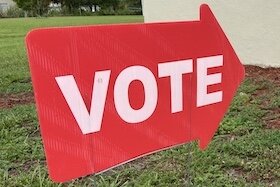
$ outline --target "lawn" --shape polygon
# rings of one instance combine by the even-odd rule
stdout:
[[[24,38],[27,32],[33,28],[51,26],[59,26],[137,22],[143,22],[143,16],[113,16],[99,17],[64,17],[54,18],[0,19],[0,146],[0,186],[127,186],[211,186],[215,187],[222,186],[280,186],[280,81],[278,77],[280,73],[280,69],[273,68],[265,69],[246,65],[246,77],[221,125],[209,147],[204,151],[199,150],[196,142],[154,154],[132,162],[96,176],[92,175],[63,184],[55,184],[48,177],[44,154],[36,114],[28,65],[24,43]]]

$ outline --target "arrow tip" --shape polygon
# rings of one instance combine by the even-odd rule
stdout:
[[[231,93],[227,96],[228,102],[231,101],[238,87],[243,80],[245,75],[244,70],[244,68],[229,41],[210,8],[207,4],[202,4],[200,7],[200,22],[207,27],[209,27],[209,29],[213,29],[215,34],[217,34],[219,39],[220,45],[224,54],[224,57],[228,59],[225,63],[227,67],[227,71],[233,71],[233,69],[235,73],[231,78],[230,76],[231,83],[234,88]],[[199,146],[201,150],[205,150],[213,137],[219,125],[219,121],[223,120],[218,117],[216,118],[215,119],[215,123],[214,123],[207,128],[207,132],[203,127],[198,127],[197,131],[199,142]],[[225,113],[227,109],[227,108],[230,103],[226,104],[223,105],[225,106],[219,106],[221,107],[226,107],[223,113]]]

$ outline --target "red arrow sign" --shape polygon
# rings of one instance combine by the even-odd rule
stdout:
[[[213,136],[231,101],[238,86],[244,77],[244,69],[225,35],[207,5],[201,5],[201,21],[166,23],[96,26],[44,29],[32,31],[26,39],[40,125],[50,176],[55,181],[61,182],[82,176],[103,171],[107,169],[153,152],[199,139],[201,149],[205,148]]]

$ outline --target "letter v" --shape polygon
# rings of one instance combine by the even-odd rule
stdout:
[[[96,132],[100,131],[103,117],[108,88],[111,70],[101,71],[95,73],[93,88],[91,102],[90,114],[87,109],[84,101],[82,97],[73,75],[61,76],[55,78],[62,93],[75,119],[83,134],[87,134]]]

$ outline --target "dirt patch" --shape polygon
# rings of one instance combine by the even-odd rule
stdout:
[[[32,92],[26,92],[28,93],[11,94],[0,95],[0,109],[3,108],[10,108],[17,105],[22,105],[27,104],[34,103],[34,96]]]
[[[266,68],[258,67],[259,66],[246,65],[245,67],[246,77],[249,78],[254,78],[258,79],[262,78],[266,80],[269,80],[275,84],[278,84],[276,85],[280,86],[280,68],[276,68],[270,67]]]
[[[17,167],[15,167],[9,168],[8,173],[9,171],[9,175],[14,176],[20,175],[18,174],[21,172],[25,172],[29,171],[32,166],[35,165],[35,161],[26,161],[26,162],[22,164],[18,164]]]
[[[270,87],[265,87],[261,89],[256,90],[253,94],[254,98],[258,98],[261,102],[260,104],[262,109],[266,110],[267,112],[263,119],[266,126],[266,128],[273,129],[280,129],[280,108],[275,107],[271,107],[271,103],[270,99],[271,95],[275,90],[280,88],[280,68],[275,68],[271,67],[267,68],[260,68],[262,67],[247,65],[249,66],[245,66],[246,72],[246,78],[250,78],[257,82],[255,83],[258,84],[262,84],[262,81],[268,81],[273,85],[269,88]]]
[[[267,128],[274,129],[280,129],[280,123],[279,119],[275,119],[277,120],[270,120],[267,125]]]
[[[269,112],[264,119],[265,123],[267,128],[272,129],[280,129],[280,108],[275,108],[277,109],[273,109],[269,110]]]
[[[20,175],[20,173],[24,172],[28,172],[32,169],[34,169],[40,165],[42,166],[46,165],[46,161],[44,160],[39,160],[41,161],[35,160],[29,160],[21,164],[17,164],[17,167],[12,167],[8,169],[8,172],[10,176],[16,176]]]

